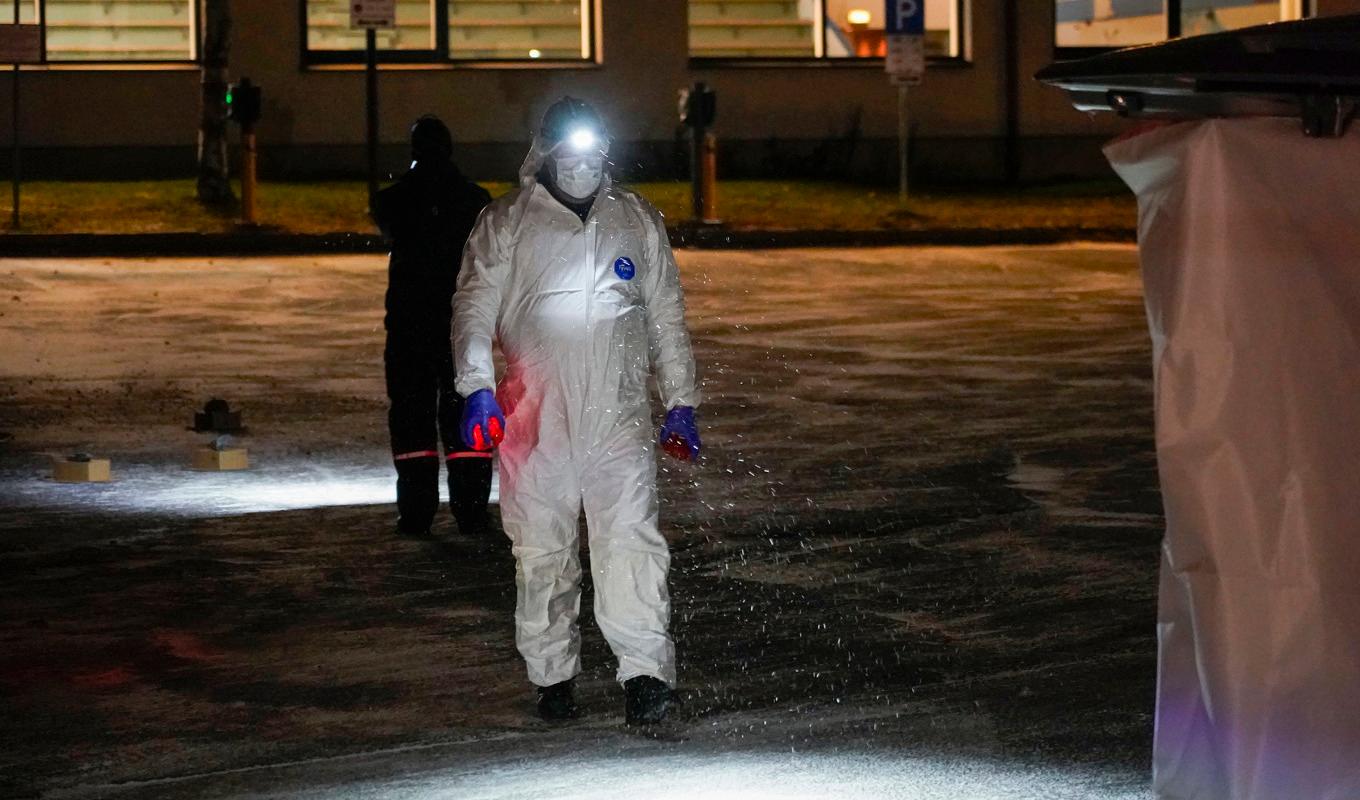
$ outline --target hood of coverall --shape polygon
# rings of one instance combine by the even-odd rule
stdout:
[[[563,97],[548,108],[535,134],[529,150],[519,170],[520,186],[530,188],[538,179],[538,174],[550,160],[552,151],[565,139],[563,132],[550,130],[553,117],[561,115],[564,108],[570,110],[568,116],[578,116],[584,122],[595,128],[602,139],[601,149],[605,156],[605,168],[597,195],[606,191],[611,183],[607,153],[612,140],[594,108],[584,101],[569,97]]]

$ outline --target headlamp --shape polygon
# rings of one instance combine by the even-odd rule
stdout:
[[[592,130],[582,128],[572,131],[569,135],[567,140],[571,149],[579,153],[586,153],[598,148],[598,138]]]

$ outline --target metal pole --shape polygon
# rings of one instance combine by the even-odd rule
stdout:
[[[1003,5],[1005,105],[1005,134],[1003,159],[1004,177],[1007,185],[1017,185],[1020,181],[1022,170],[1022,161],[1020,127],[1020,52],[1018,19],[1019,13],[1018,0],[1008,0]]]
[[[716,211],[716,165],[717,147],[716,138],[713,134],[709,133],[704,136],[703,149],[703,210],[702,221],[706,224],[717,224],[719,220]]]
[[[242,199],[243,221],[250,226],[257,223],[256,209],[257,163],[256,137],[252,125],[242,126]]]
[[[903,204],[907,202],[909,194],[909,134],[908,86],[903,82],[899,87],[898,105],[899,129],[899,203]]]
[[[379,125],[378,110],[376,49],[376,30],[370,27],[366,32],[366,101],[367,135],[368,189],[368,206],[371,211],[374,207],[378,188],[378,129]]]
[[[703,151],[706,134],[702,109],[704,92],[707,86],[702,82],[697,82],[691,88],[691,118],[692,150],[691,154],[692,200],[692,218],[697,223],[703,223],[705,216],[704,155]]]
[[[20,67],[17,62],[12,69],[12,229],[17,230],[20,224],[21,147],[20,142],[20,82],[19,77]],[[14,0],[14,23],[17,27],[20,23],[20,0]]]
[[[696,125],[690,131],[690,184],[691,214],[696,222],[703,222],[703,127]]]

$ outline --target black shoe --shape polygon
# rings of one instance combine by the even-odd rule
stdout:
[[[570,679],[545,687],[537,688],[538,697],[537,706],[540,717],[548,721],[558,721],[576,719],[579,715],[579,710],[574,700],[572,682]]]
[[[414,528],[408,528],[398,523],[397,530],[397,535],[403,538],[428,540],[434,538],[429,527],[422,529]]]
[[[663,721],[675,699],[674,693],[663,681],[651,676],[637,676],[624,682],[626,724],[631,725],[650,725]]]
[[[480,538],[488,534],[490,529],[486,514],[479,515],[455,515],[458,532],[463,535]]]

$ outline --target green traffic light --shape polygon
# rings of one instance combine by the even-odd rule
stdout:
[[[226,95],[225,100],[227,104],[232,104],[233,100],[233,94],[229,91]]]

